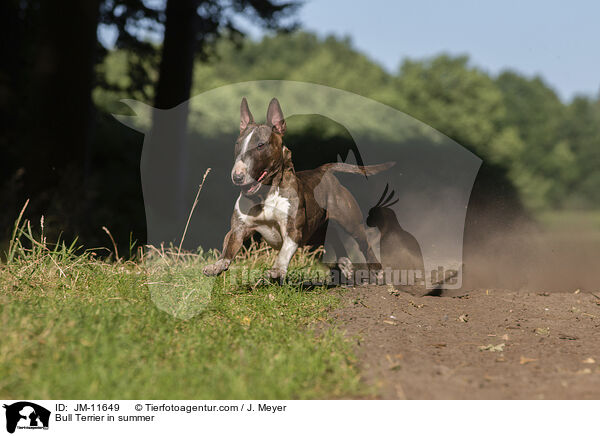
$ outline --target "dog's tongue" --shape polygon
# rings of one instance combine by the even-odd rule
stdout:
[[[260,181],[267,175],[267,171],[264,171],[258,179],[256,183],[247,190],[247,192],[252,194],[253,193],[257,191],[260,187]]]

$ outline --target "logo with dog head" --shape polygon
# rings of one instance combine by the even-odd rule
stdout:
[[[14,433],[16,429],[48,429],[51,412],[43,407],[31,402],[22,401],[7,405],[2,405],[6,410],[6,429],[10,434]]]

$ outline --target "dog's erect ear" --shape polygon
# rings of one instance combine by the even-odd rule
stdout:
[[[240,111],[240,132],[241,132],[246,129],[247,125],[254,122],[253,116],[252,115],[249,109],[247,101],[245,97],[243,97],[241,102]]]
[[[286,123],[279,103],[277,99],[273,98],[270,103],[268,108],[267,115],[267,124],[280,134],[283,135],[286,130]]]

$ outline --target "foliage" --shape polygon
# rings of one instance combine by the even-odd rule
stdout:
[[[155,76],[160,60],[158,54],[159,48],[155,42],[163,34],[166,22],[166,0],[103,0],[100,5],[100,24],[115,31],[114,48],[131,53],[126,58],[127,91],[131,94],[141,93],[145,99],[153,96],[153,85],[157,82]],[[250,21],[269,29],[278,29],[289,30],[295,27],[296,23],[289,20],[289,16],[297,9],[298,4],[292,1],[275,3],[270,1],[254,0],[237,0],[225,2],[218,0],[196,1],[197,23],[196,52],[201,59],[206,60],[214,56],[214,45],[219,39],[224,37],[234,44],[238,44],[244,34],[238,23],[239,16],[244,16]],[[99,73],[98,78],[103,87],[110,87],[110,80],[104,81],[105,76]],[[288,23],[282,24],[284,18],[288,18]]]
[[[526,77],[514,71],[505,71],[495,77],[473,65],[466,56],[441,55],[426,59],[405,59],[395,73],[390,73],[353,47],[349,38],[321,37],[305,32],[267,35],[260,40],[223,38],[213,41],[210,58],[198,58],[194,70],[193,95],[224,85],[255,80],[282,79],[312,82],[357,93],[394,107],[433,127],[471,150],[507,177],[527,207],[532,210],[597,208],[600,200],[600,103],[597,97],[580,96],[569,102],[563,102],[541,77]],[[86,169],[88,177],[76,195],[56,195],[51,207],[74,215],[73,210],[82,210],[78,228],[71,226],[64,213],[43,209],[49,225],[79,235],[87,245],[106,243],[100,228],[104,224],[113,231],[118,243],[124,243],[132,230],[136,239],[144,240],[144,214],[139,175],[142,135],[114,121],[110,113],[126,113],[120,98],[132,98],[152,104],[155,96],[160,47],[133,37],[127,37],[96,66],[96,76],[100,77],[93,92],[96,111]],[[9,144],[5,170],[6,180],[1,189],[8,211],[16,211],[26,198],[15,194],[20,192],[24,174],[14,162],[27,161],[26,156],[36,156],[35,152],[23,154],[19,138],[8,131],[1,139]],[[339,135],[339,131],[328,131],[326,123],[309,120],[306,132],[314,138]],[[117,19],[105,14],[114,14],[125,1],[102,4],[110,9],[101,10],[101,23],[108,23]],[[131,72],[131,64],[143,64],[144,80]],[[2,223],[4,230],[14,218],[13,212],[8,212]],[[148,52],[135,48],[139,42],[154,48]],[[380,131],[385,131],[385,121],[376,120]],[[135,7],[126,12],[135,17]],[[56,204],[68,204],[60,210]],[[31,202],[39,201],[35,195]]]
[[[313,82],[354,92],[386,103],[430,125],[473,151],[488,163],[504,167],[526,205],[535,210],[540,209],[573,207],[596,208],[600,199],[600,177],[597,170],[600,166],[600,99],[580,96],[568,103],[562,102],[551,88],[539,77],[528,78],[512,71],[506,71],[495,77],[471,65],[467,56],[450,56],[445,54],[422,60],[405,59],[397,73],[391,74],[352,47],[351,40],[329,37],[321,39],[311,33],[297,32],[292,34],[267,36],[260,41],[245,40],[240,50],[224,40],[217,47],[217,60],[196,65],[194,80],[195,93],[231,83],[254,80],[281,79]]]

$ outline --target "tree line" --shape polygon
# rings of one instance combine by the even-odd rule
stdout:
[[[511,70],[493,76],[472,64],[466,56],[437,55],[428,59],[403,59],[396,72],[389,72],[354,47],[348,38],[322,37],[296,29],[294,14],[298,3],[261,0],[171,0],[167,1],[131,0],[66,0],[60,8],[54,3],[37,0],[8,0],[0,5],[3,62],[0,73],[0,113],[6,126],[0,133],[1,162],[0,193],[4,211],[0,219],[0,228],[5,239],[22,204],[29,197],[31,217],[45,215],[47,226],[93,243],[102,241],[101,225],[106,225],[124,242],[133,231],[133,238],[143,240],[144,215],[139,176],[139,162],[143,137],[116,122],[109,113],[124,112],[119,98],[134,98],[160,108],[170,108],[205,90],[240,81],[282,79],[313,82],[347,90],[380,101],[423,121],[479,155],[483,160],[503,169],[525,205],[531,210],[558,208],[598,208],[600,197],[600,102],[597,96],[578,96],[565,103],[541,77],[528,77]],[[246,38],[237,21],[242,16],[273,32],[258,41]],[[108,49],[98,41],[98,26],[107,26],[115,32],[114,48]],[[147,38],[152,32],[163,36],[161,45]]]
[[[422,60],[403,59],[395,73],[389,73],[354,48],[349,40],[332,37],[321,39],[307,32],[265,38],[259,42],[248,41],[239,52],[229,43],[220,44],[220,61],[197,66],[195,73],[195,92],[232,82],[261,79],[287,79],[319,83],[354,92],[377,100],[403,111],[440,131],[476,153],[485,161],[505,167],[512,182],[518,189],[525,205],[531,209],[566,208],[597,208],[600,204],[600,127],[600,100],[597,96],[578,96],[564,103],[542,77],[527,77],[515,71],[504,71],[497,75],[491,75],[471,63],[467,56],[451,56],[443,54]]]
[[[38,219],[45,214],[48,229],[64,229],[69,236],[95,233],[100,220],[111,215],[116,203],[125,203],[125,209],[139,210],[139,177],[131,176],[139,159],[139,147],[102,147],[112,132],[103,109],[93,103],[94,89],[112,89],[100,67],[111,53],[99,42],[98,31],[102,27],[111,29],[115,35],[114,49],[134,54],[128,58],[126,90],[147,90],[146,95],[152,94],[152,104],[161,108],[172,107],[190,98],[194,61],[208,59],[216,42],[223,38],[238,42],[244,35],[237,22],[240,16],[266,29],[285,31],[294,27],[294,22],[287,19],[299,5],[294,1],[260,0],[66,0],[59,2],[40,0],[7,0],[0,3],[2,58],[0,66],[0,113],[5,127],[0,132],[0,147],[4,153],[0,165],[0,196],[4,212],[0,218],[0,232],[6,239],[13,221],[26,199],[30,199],[28,213]],[[111,200],[111,180],[123,189],[124,196]],[[163,43],[158,47],[147,38],[153,33],[161,36]],[[128,146],[131,138],[109,138]],[[155,69],[154,75],[147,75],[147,67]],[[118,162],[116,169],[110,160]]]

